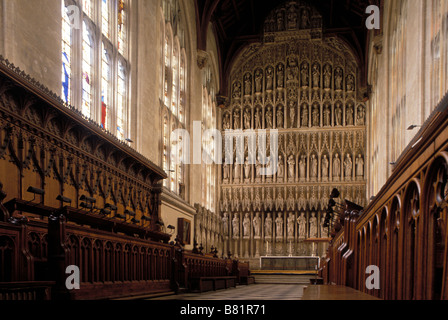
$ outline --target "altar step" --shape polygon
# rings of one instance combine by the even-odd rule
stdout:
[[[310,280],[316,277],[315,275],[307,274],[309,275],[291,274],[283,274],[271,273],[273,274],[266,273],[262,274],[260,273],[256,273],[251,275],[255,277],[255,284],[280,284],[303,285],[310,285]]]

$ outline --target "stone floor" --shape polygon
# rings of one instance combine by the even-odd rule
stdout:
[[[196,293],[192,293],[168,296],[151,299],[151,301],[158,300],[278,300],[282,301],[293,300],[302,300],[304,285],[278,284],[253,284],[255,285],[243,286],[238,286],[235,288],[213,292]]]

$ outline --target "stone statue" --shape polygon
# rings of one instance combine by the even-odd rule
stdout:
[[[327,104],[324,109],[323,115],[324,119],[323,118],[324,126],[330,127],[331,125],[331,111],[329,106]]]
[[[277,177],[280,179],[284,179],[284,166],[283,159],[282,155],[279,155],[278,160],[278,164]]]
[[[238,111],[235,111],[234,114],[234,129],[239,129],[240,127],[240,115]]]
[[[357,177],[359,178],[363,178],[364,176],[364,162],[363,158],[361,154],[360,153],[357,159],[356,158],[356,162],[357,170],[356,168]]]
[[[329,161],[326,155],[324,155],[322,161],[322,178],[326,179],[328,178],[329,166]]]
[[[248,109],[246,109],[244,113],[244,128],[246,129],[250,129],[251,127],[251,119],[250,110]]]
[[[235,162],[234,169],[234,180],[239,180],[240,178],[240,164],[236,163]]]
[[[292,181],[295,179],[295,160],[293,155],[290,155],[287,162],[288,162],[288,178],[291,182]]]
[[[283,88],[284,86],[284,68],[283,64],[279,64],[277,68],[277,87],[279,88]]]
[[[302,66],[301,70],[302,82],[302,86],[304,87],[308,87],[309,85],[309,68],[308,63],[303,63]]]
[[[354,113],[353,105],[351,104],[349,104],[346,110],[346,125],[349,126],[353,125],[353,121]]]
[[[297,14],[296,10],[294,6],[291,6],[288,11],[287,17],[288,19],[288,29],[291,30],[296,29],[297,27]]]
[[[256,167],[256,180],[259,181],[260,181],[261,177],[261,165],[258,159],[257,158]]]
[[[229,226],[228,221],[229,219],[228,214],[229,213],[225,212],[223,218],[222,217],[224,235],[227,236],[229,231]]]
[[[335,155],[335,158],[333,162],[333,175],[335,178],[339,178],[341,173],[341,161],[337,152]]]
[[[277,111],[277,128],[283,128],[284,120],[284,114],[282,109],[280,107]]]
[[[251,76],[250,74],[246,74],[246,76],[244,78],[244,93],[247,97],[248,96],[252,94],[252,83]]]
[[[249,213],[246,213],[243,222],[243,236],[245,237],[249,237],[250,235],[250,222]]]
[[[268,190],[267,195],[265,201],[265,207],[270,210],[272,210],[273,206],[273,200],[271,194],[270,190],[269,192]]]
[[[342,124],[342,109],[340,104],[339,102],[336,106],[335,113],[335,125],[337,126],[341,126]]]
[[[273,118],[272,118],[273,116],[271,107],[268,107],[266,113],[266,128],[268,129],[272,129],[272,124]]]
[[[315,127],[319,127],[320,125],[320,114],[319,110],[317,106],[315,106],[313,107],[312,116],[312,125]]]
[[[299,226],[298,229],[298,233],[299,239],[306,239],[306,218],[303,213],[298,217],[297,222]]]
[[[335,90],[342,90],[343,74],[343,72],[341,68],[337,68],[335,72]]]
[[[223,166],[223,178],[224,180],[228,180],[230,175],[230,165],[228,163],[224,163]]]
[[[316,156],[313,154],[311,157],[311,178],[317,178],[318,172],[318,162]]]
[[[241,97],[241,84],[240,82],[236,82],[235,84],[234,82],[233,89],[233,98],[236,99],[240,99]]]
[[[295,121],[296,109],[294,104],[295,103],[291,101],[290,104],[289,111],[290,109],[290,118],[291,128],[294,128],[295,126]]]
[[[319,88],[320,86],[320,69],[318,64],[314,64],[313,67],[313,87],[315,88]]]
[[[303,106],[302,115],[302,127],[308,127],[309,119],[309,115],[308,106],[306,105]]]
[[[255,129],[260,129],[262,128],[261,121],[261,113],[260,108],[256,108],[255,115]]]
[[[246,180],[250,180],[251,178],[251,167],[252,167],[250,163],[249,162],[248,157],[246,157],[245,164],[244,163],[245,178]]]
[[[294,228],[295,218],[292,213],[289,213],[289,218],[288,216],[287,222],[288,238],[293,238],[294,236]]]
[[[351,92],[352,90],[353,92],[355,88],[354,83],[354,79],[353,75],[349,75],[347,78],[347,82],[346,85],[347,91]]]
[[[284,207],[284,200],[282,195],[281,192],[279,192],[276,200],[276,206],[277,210],[282,210]]]
[[[227,113],[224,115],[223,124],[223,129],[226,130],[230,130],[231,128],[230,119],[230,115],[231,114]]]
[[[332,75],[331,66],[327,64],[324,68],[324,89],[331,89],[331,79]]]
[[[281,217],[281,213],[278,213],[278,215],[275,221],[276,223],[276,234],[277,238],[279,238],[283,237],[283,218]]]
[[[348,153],[346,159],[344,163],[345,171],[345,177],[346,179],[350,179],[352,175],[352,172],[353,164],[351,156]]]
[[[310,27],[310,14],[308,10],[309,9],[303,9],[301,19],[301,29],[306,29]]]
[[[306,157],[304,156],[302,156],[299,162],[300,179],[303,180],[307,179],[306,178]]]
[[[261,237],[261,228],[260,230],[261,224],[261,219],[258,212],[257,211],[256,215],[253,220],[254,234],[255,237],[257,238]]]
[[[269,90],[273,90],[273,81],[274,71],[273,67],[269,66],[266,70],[266,90],[271,91]]]
[[[239,235],[240,231],[239,219],[238,214],[235,214],[233,219],[232,221],[233,233],[233,237],[235,238],[239,238],[240,234]]]
[[[313,211],[312,216],[310,219],[310,238],[317,238],[318,234],[317,233],[317,220],[316,215]]]
[[[262,91],[262,83],[263,79],[262,70],[258,68],[255,74],[255,92],[257,93],[261,93]]]
[[[266,218],[265,221],[265,236],[267,237],[271,237],[272,235],[272,220],[271,215],[272,214],[268,213]]]
[[[363,106],[359,106],[358,108],[357,119],[357,124],[358,126],[362,126],[365,125],[365,110]]]
[[[280,10],[277,14],[277,31],[283,31],[284,29],[284,21],[283,14]]]

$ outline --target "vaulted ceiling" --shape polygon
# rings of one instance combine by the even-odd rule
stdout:
[[[270,12],[287,1],[281,0],[195,0],[197,14],[198,50],[206,50],[206,44],[207,30],[211,22],[216,33],[221,77],[221,94],[225,95],[227,87],[226,77],[228,76],[233,58],[248,44],[261,41],[262,37],[264,22]],[[324,27],[324,36],[337,36],[351,46],[359,62],[364,79],[365,73],[367,42],[367,30],[365,26],[365,21],[368,16],[365,12],[367,7],[371,4],[378,4],[379,0],[314,0],[309,3],[316,8],[323,15]]]

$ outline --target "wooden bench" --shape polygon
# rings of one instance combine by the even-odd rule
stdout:
[[[203,277],[195,278],[191,279],[191,290],[194,291],[204,292],[209,291],[214,291],[218,290],[227,289],[231,287],[236,287],[237,279],[236,277],[228,276],[224,276],[220,277]]]

